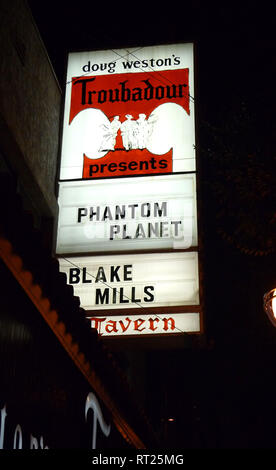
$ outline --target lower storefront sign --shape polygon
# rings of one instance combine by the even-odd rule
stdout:
[[[43,436],[36,436],[31,433],[27,435],[22,425],[17,423],[13,430],[9,424],[9,411],[6,404],[5,404],[0,411],[0,449],[7,449],[5,448],[14,449],[49,449],[47,442]],[[87,396],[84,408],[84,418],[87,422],[88,418],[89,410],[93,411],[92,431],[91,442],[91,448],[96,449],[98,429],[108,438],[111,430],[111,425],[105,422],[99,402],[94,393],[90,392]]]
[[[103,336],[118,336],[164,334],[178,334],[191,332],[193,333],[200,332],[200,314],[196,312],[194,313],[158,314],[152,314],[109,316],[94,316],[88,317],[91,323],[91,327],[97,329],[99,334]]]

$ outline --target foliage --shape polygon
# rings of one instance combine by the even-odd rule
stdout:
[[[213,123],[201,121],[200,130],[200,154],[202,166],[203,185],[205,194],[211,200],[212,209],[215,214],[215,221],[216,229],[221,236],[230,243],[235,245],[243,253],[260,256],[275,252],[275,224],[276,220],[275,187],[276,127],[272,110],[272,106],[268,106],[263,96],[253,101],[248,102],[242,101],[237,106],[237,99],[233,101],[228,110],[217,114]]]

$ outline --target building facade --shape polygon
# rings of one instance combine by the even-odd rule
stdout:
[[[0,74],[0,189],[1,196],[0,251],[1,298],[0,303],[0,374],[1,378],[0,403],[0,449],[39,449],[144,448],[156,444],[150,425],[141,405],[136,399],[121,368],[94,330],[88,324],[78,298],[74,296],[72,287],[67,285],[65,275],[59,271],[59,266],[53,255],[55,224],[58,209],[56,195],[56,176],[58,169],[60,118],[62,94],[38,31],[26,2],[18,0],[0,2],[1,18],[0,43],[1,47]]]

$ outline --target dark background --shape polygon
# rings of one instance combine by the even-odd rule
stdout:
[[[201,249],[205,310],[205,342],[201,347],[192,341],[183,341],[184,348],[141,348],[128,354],[117,353],[123,367],[131,369],[130,376],[165,448],[274,448],[276,443],[275,363],[276,359],[276,332],[263,311],[263,294],[275,286],[275,152],[276,148],[275,95],[275,15],[266,2],[223,2],[218,6],[209,2],[110,3],[50,1],[40,2],[30,0],[29,4],[62,89],[64,92],[67,52],[82,49],[107,49],[155,44],[194,41],[196,48],[196,76],[197,152],[199,187],[199,227],[202,240]]]

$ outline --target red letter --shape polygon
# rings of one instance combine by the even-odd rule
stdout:
[[[101,323],[105,321],[106,319],[106,317],[92,317],[90,318],[91,324],[91,328],[96,328],[97,329],[99,334],[101,334]],[[92,321],[96,322],[95,323],[94,327],[92,325]]]
[[[142,330],[139,329],[139,327],[146,321],[142,319],[138,319],[134,321],[134,330],[136,330],[140,332],[144,330],[146,328],[142,328]]]
[[[109,324],[106,325],[105,330],[109,333],[113,332],[113,330],[116,334],[118,331],[117,327],[116,329],[116,323],[118,322],[111,320],[108,321]]]
[[[130,320],[127,316],[125,320],[129,322],[128,323],[127,326],[124,326],[124,323],[121,319],[119,322],[120,326],[121,326],[123,334],[126,331],[130,325],[131,321],[131,318]]]
[[[153,331],[157,329],[157,327],[154,327],[154,323],[155,321],[159,322],[159,319],[157,318],[153,318],[155,319],[150,318],[149,321],[150,325],[149,328]]]
[[[165,318],[163,319],[164,325],[163,329],[166,331],[168,330],[168,323],[170,320],[171,324],[171,330],[174,330],[175,328],[175,321],[174,319],[170,317],[171,318],[166,319],[168,318]]]

